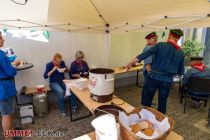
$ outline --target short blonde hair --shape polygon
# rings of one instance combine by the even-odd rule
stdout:
[[[75,55],[76,60],[78,58],[84,58],[85,56],[83,52],[81,51],[77,51]]]
[[[54,56],[54,59],[58,58],[62,58],[62,55],[60,53],[56,53]]]

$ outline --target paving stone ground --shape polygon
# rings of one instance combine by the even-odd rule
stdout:
[[[62,116],[58,113],[58,109],[56,103],[50,105],[50,110],[49,114],[43,117],[35,117],[35,123],[33,124],[21,125],[19,119],[15,118],[15,125],[23,129],[42,130],[40,129],[49,130],[61,131],[66,135],[63,137],[56,137],[58,138],[53,137],[47,138],[48,137],[36,138],[23,138],[27,140],[33,139],[31,140],[69,140],[94,130],[92,126],[91,127],[91,122],[94,118],[94,116],[81,120],[74,122],[70,121],[69,117]],[[171,92],[169,97],[167,110],[167,114],[175,120],[175,124],[174,131],[179,134],[183,136],[185,140],[210,140],[210,134],[203,132],[194,126],[195,123],[202,119],[207,119],[207,111],[208,107],[202,107],[199,109],[193,109],[191,106],[191,100],[188,100],[187,110],[185,114],[183,114],[183,104],[179,104],[178,91],[177,84]],[[140,101],[140,91],[142,90],[134,85],[123,87],[115,89],[115,95],[123,99],[132,105],[138,108]],[[74,114],[74,117],[79,115],[83,115],[88,113],[87,109],[81,105],[80,112],[79,114]],[[67,111],[69,106],[67,102],[66,104]],[[2,136],[0,136],[0,140],[4,140]],[[154,102],[157,102],[156,97]]]

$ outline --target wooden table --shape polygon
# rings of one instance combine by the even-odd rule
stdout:
[[[184,138],[176,133],[172,131],[173,132],[168,133],[170,134],[163,140],[184,140]],[[82,137],[86,137],[84,136],[86,135],[87,136],[92,140],[96,140],[95,133],[94,131],[88,134],[86,134],[85,135],[79,137],[72,140],[86,140],[84,139],[86,138],[82,139]]]
[[[33,64],[31,63],[26,63],[28,64],[21,65],[14,67],[18,70],[16,71],[19,71],[31,68],[33,67]]]
[[[128,71],[127,70],[127,69],[121,67],[113,68],[114,72],[115,70],[114,74],[120,74],[134,71],[141,70],[143,68],[143,64],[140,64],[140,65],[133,67]]]
[[[143,68],[143,64],[141,63],[140,65],[133,67],[128,71],[127,70],[127,69],[121,67],[115,68],[112,69],[115,71],[114,74],[118,75],[116,74],[121,74],[129,72],[133,72],[136,71],[137,72],[136,77],[136,86],[141,87],[139,84],[139,79],[138,81],[139,77],[139,72],[141,72]]]
[[[110,105],[112,103],[122,108],[127,112],[131,112],[134,108],[134,107],[122,100],[115,96],[114,95],[112,100],[113,101],[111,101],[104,103],[100,103],[95,101],[90,98],[90,93],[88,88],[84,89],[85,90],[80,90],[74,87],[71,87],[70,89],[75,95],[85,106],[90,112],[89,114],[81,117],[75,118],[72,117],[72,111],[70,106],[70,119],[71,121],[75,121],[85,118],[92,116],[90,115],[93,114],[95,109],[100,106],[103,105]],[[118,105],[119,104],[121,105]]]
[[[121,105],[117,105],[122,108],[127,112],[129,113],[130,112],[135,108],[121,99],[115,96],[113,97],[112,101],[111,101],[104,103],[100,103],[95,101],[90,98],[90,93],[88,88],[85,89],[81,91],[74,87],[71,87],[71,90],[77,97],[88,109],[89,110],[93,113],[94,110],[98,107],[102,105],[108,105],[106,104],[110,105],[111,103],[111,102],[115,104],[123,104]]]
[[[99,103],[95,101],[90,98],[90,93],[88,88],[87,88],[83,90],[78,90],[77,88],[73,87],[70,88],[71,90],[78,98],[88,109],[92,114],[94,110],[98,107],[102,105],[111,104],[111,102],[118,104],[122,104],[120,103],[124,102],[122,105],[117,105],[121,107],[125,110],[125,111],[129,113],[130,112],[134,109],[134,107],[126,102],[123,101],[123,100],[115,96],[114,97],[112,101],[105,103]],[[170,131],[170,133],[165,140],[181,140],[185,139],[181,136],[172,131],[171,133]],[[95,132],[92,132],[87,135],[92,139],[90,140],[95,140]]]

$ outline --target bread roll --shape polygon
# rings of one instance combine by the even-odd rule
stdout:
[[[139,127],[138,123],[130,126],[131,127],[131,131],[135,133],[138,133],[136,132],[141,131],[140,127]]]
[[[154,131],[154,129],[150,128],[148,128],[142,131],[145,135],[150,136],[152,136]]]
[[[151,123],[152,122],[150,122],[146,120],[139,122],[138,124],[140,128],[140,130],[143,130],[148,128],[152,128],[153,127]]]
[[[130,126],[131,127],[131,131],[135,133],[139,132],[137,131],[142,131],[146,129],[152,129],[153,127],[152,123],[146,120],[142,121],[140,121],[140,122]]]

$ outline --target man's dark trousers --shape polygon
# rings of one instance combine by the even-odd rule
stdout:
[[[143,103],[144,103],[145,106],[147,106],[151,107],[152,101],[156,91],[157,91],[157,89],[159,90],[158,95],[159,93],[158,98],[158,111],[162,112],[164,115],[166,112],[167,98],[168,98],[172,82],[171,84],[171,82],[167,82],[161,81],[151,78],[148,75],[147,84],[147,94],[145,94]]]

